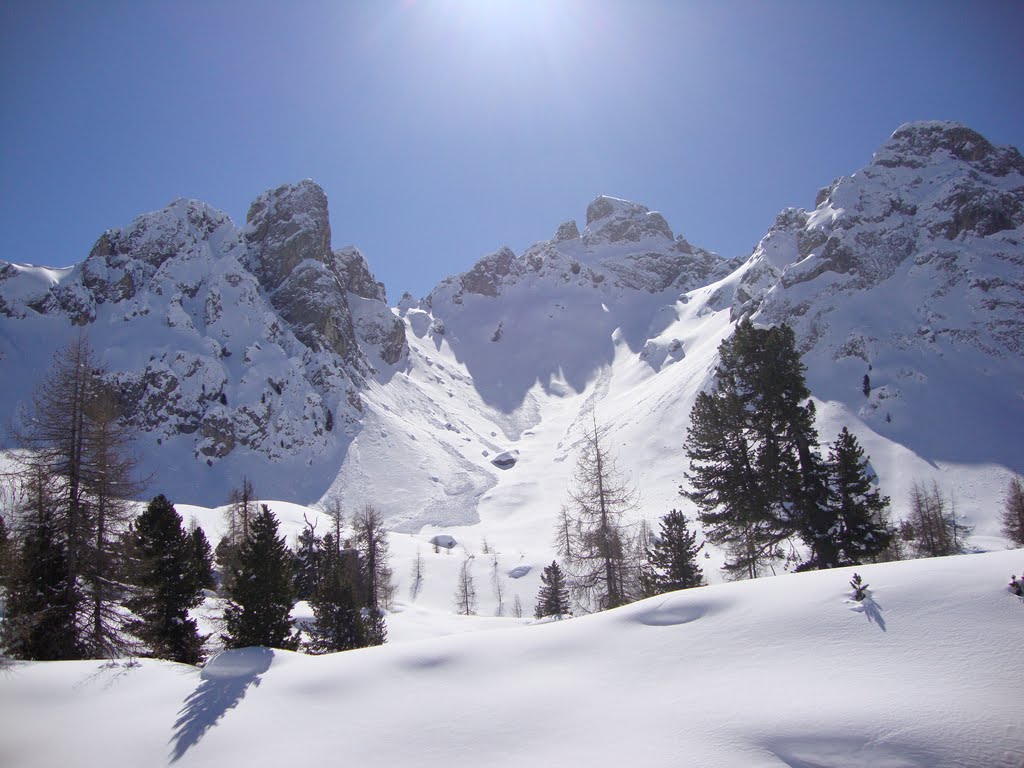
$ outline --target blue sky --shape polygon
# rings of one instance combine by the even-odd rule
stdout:
[[[49,0],[0,0],[0,259],[58,266],[81,261],[102,232],[182,196],[200,198],[242,223],[250,201],[267,188],[309,177],[324,185],[330,201],[334,246],[360,246],[393,302],[407,289],[417,296],[504,244],[519,252],[531,242],[552,236],[560,221],[576,217],[582,229],[587,203],[599,193],[628,198],[663,212],[676,233],[727,256],[748,253],[784,206],[812,207],[817,188],[861,168],[896,126],[915,119],[960,119],[997,143],[1024,146],[1024,2],[657,2],[646,0],[369,0],[363,2],[224,0],[54,2]]]

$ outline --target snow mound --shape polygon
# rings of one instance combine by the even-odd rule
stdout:
[[[249,647],[238,649],[227,650],[218,654],[206,664],[201,673],[201,680],[220,680],[244,678],[254,678],[268,671],[274,659],[274,652],[270,649],[262,647]]]
[[[627,620],[646,626],[674,626],[693,622],[722,607],[724,602],[702,599],[704,593],[691,590],[675,594],[658,602],[646,601],[638,608],[627,614]]]

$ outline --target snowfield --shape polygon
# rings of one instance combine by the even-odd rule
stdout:
[[[200,669],[159,661],[17,663],[0,678],[0,710],[3,714],[0,764],[12,766],[262,766],[303,765],[445,766],[458,765],[719,766],[815,768],[1018,767],[1024,763],[1024,725],[1021,714],[1024,668],[1019,661],[1024,604],[1005,588],[1010,576],[1024,568],[1024,549],[823,571],[717,585],[660,596],[605,613],[531,626],[517,619],[467,618],[474,631],[319,657],[258,648],[225,652]],[[391,633],[408,640],[454,631],[460,617],[402,605],[388,620]],[[870,585],[870,604],[850,602],[848,581],[856,570]]]

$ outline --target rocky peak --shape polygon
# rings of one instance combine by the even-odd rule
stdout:
[[[570,219],[564,222],[560,225],[552,241],[557,244],[563,242],[575,240],[581,236],[575,220]]]
[[[323,263],[329,261],[331,236],[327,198],[322,188],[312,180],[305,180],[293,185],[284,185],[263,193],[252,203],[247,214],[244,236],[249,246],[248,265],[266,290],[273,291],[283,283],[301,261],[309,259]]]
[[[1024,174],[1024,159],[1015,147],[996,147],[980,134],[964,125],[953,121],[922,121],[904,124],[894,132],[889,140],[875,153],[874,163],[885,167],[922,167],[933,162],[942,156],[946,156],[969,163],[980,171],[1001,177],[1013,172]]]
[[[647,207],[640,204],[605,196],[599,196],[590,203],[587,209],[587,224],[583,239],[587,244],[627,242],[633,243],[652,238],[666,239],[672,241],[674,237],[668,223],[660,213],[650,211]]]
[[[343,277],[343,283],[347,291],[362,298],[371,299],[387,303],[385,284],[376,280],[371,272],[363,254],[352,245],[335,251],[333,255],[336,268]]]

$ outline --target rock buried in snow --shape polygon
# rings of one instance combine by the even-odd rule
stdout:
[[[527,575],[531,570],[531,566],[527,565],[520,565],[510,570],[508,574],[509,578],[518,579]]]
[[[439,534],[432,537],[429,543],[435,546],[448,549],[453,549],[457,544],[456,540],[453,536],[445,534]]]
[[[515,466],[518,460],[518,451],[506,451],[495,456],[491,461],[493,465],[501,469],[509,469]]]

